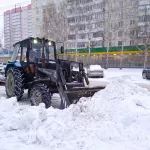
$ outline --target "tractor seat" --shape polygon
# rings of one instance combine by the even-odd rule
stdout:
[[[72,82],[70,83],[66,83],[66,86],[69,88],[80,87],[84,87],[84,84],[82,83],[76,82]]]

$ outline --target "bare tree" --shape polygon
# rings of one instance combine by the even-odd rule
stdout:
[[[142,13],[139,17],[139,21],[142,25],[137,27],[136,29],[136,33],[135,36],[133,36],[134,43],[139,50],[144,54],[144,68],[148,67],[147,66],[148,56],[148,51],[150,48],[150,22],[149,18],[150,16],[150,12],[148,15],[148,9],[150,6],[150,4],[144,4],[146,5],[141,5],[139,6],[143,8],[140,9],[144,10],[143,15]]]
[[[116,39],[116,35],[117,31],[116,33],[118,27],[117,24],[118,21],[115,20],[118,20],[117,15],[118,17],[118,12],[117,7],[118,6],[114,5],[115,0],[106,0],[105,3],[105,11],[104,9],[105,18],[104,23],[105,21],[104,29],[105,27],[104,32],[104,38],[106,50],[106,57],[105,66],[106,70],[108,68],[109,60],[109,54],[110,48],[111,46],[115,46],[116,45],[115,41]]]
[[[138,12],[137,14],[138,8],[138,1],[129,1],[131,0],[124,1],[122,0],[120,1],[122,5],[122,9],[120,9],[120,22],[121,20],[123,24],[122,29],[118,32],[118,36],[119,36],[119,32],[121,33],[122,44],[121,45],[120,63],[120,69],[122,69],[123,65],[124,50],[124,46],[128,45],[132,45],[131,36],[135,34],[135,32],[134,28],[137,27],[137,16]]]
[[[70,16],[68,18],[69,27],[68,34],[69,36],[73,36],[75,40],[75,58],[77,62],[78,60],[78,43],[82,41],[83,40],[85,42],[86,39],[86,44],[85,46],[84,44],[84,48],[87,44],[87,46],[89,46],[89,42],[87,42],[88,39],[89,41],[89,34],[91,34],[87,31],[89,33],[82,33],[83,31],[87,30],[87,26],[89,25],[90,21],[88,19],[89,15],[88,17],[86,13],[85,12],[85,8],[84,4],[83,4],[80,2],[76,0],[75,0],[71,2],[70,3],[68,8],[68,12]],[[80,37],[81,34],[82,34],[84,38],[82,39]],[[73,26],[72,24],[73,22]]]
[[[72,38],[70,39],[75,39],[75,58],[77,62],[78,60],[78,45],[79,31],[80,33],[79,29],[82,24],[81,21],[81,16],[83,16],[83,5],[77,1],[75,0],[73,2],[72,0],[68,6],[68,25],[69,23],[68,30],[68,37]],[[74,16],[74,14],[78,15],[76,17],[72,17],[72,13]],[[71,24],[74,23],[73,25]]]
[[[69,16],[68,18],[69,24],[71,31],[70,30],[69,33],[71,38],[68,39],[70,43],[76,42],[75,43],[74,48],[75,46],[76,59],[77,61],[77,49],[80,48],[86,48],[86,51],[88,48],[88,53],[89,57],[88,57],[90,60],[91,52],[91,48],[97,46],[95,43],[99,43],[94,39],[98,37],[96,37],[92,36],[94,35],[94,32],[98,32],[98,35],[102,34],[101,32],[101,28],[103,28],[99,25],[103,23],[100,22],[103,22],[103,16],[102,18],[103,12],[100,10],[102,10],[103,4],[103,0],[98,0],[100,1],[93,0],[92,2],[92,6],[91,3],[88,1],[87,0],[84,4],[83,2],[85,1],[73,0],[75,1],[71,1],[70,0],[68,9],[69,11]],[[73,33],[72,31],[73,29],[74,31]],[[94,30],[97,29],[96,31]]]
[[[64,45],[64,47],[66,47],[67,39],[67,29],[68,25],[67,20],[67,11],[66,7],[67,7],[66,1],[62,1],[58,3],[52,2],[50,3],[44,8],[43,13],[43,19],[42,32],[42,36],[52,40],[56,41],[56,43],[63,43]]]
[[[131,41],[130,34],[130,29],[131,31],[133,27],[133,24],[130,25],[130,23],[134,22],[134,25],[137,17],[135,14],[137,14],[137,10],[136,6],[137,6],[137,2],[135,0],[133,4],[133,2],[129,0],[123,1],[125,0],[106,0],[105,3],[105,34],[104,32],[105,40],[105,45],[107,50],[106,53],[106,66],[104,67],[108,68],[110,46],[119,46],[118,49],[122,49],[120,51],[120,69],[122,69],[123,64],[124,50],[124,46],[129,45],[130,45],[130,39]],[[136,2],[136,4],[134,3]]]

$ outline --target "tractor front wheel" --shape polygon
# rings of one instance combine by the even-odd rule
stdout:
[[[12,68],[7,71],[6,82],[5,86],[6,90],[6,94],[8,98],[15,96],[16,96],[18,101],[20,101],[23,95],[24,91],[24,79],[23,74],[20,70],[15,68]]]
[[[37,84],[33,86],[30,90],[29,95],[30,101],[32,106],[37,106],[41,103],[44,103],[46,108],[49,108],[51,105],[51,94],[49,90],[45,85],[41,84]]]

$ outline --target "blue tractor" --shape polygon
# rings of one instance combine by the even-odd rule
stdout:
[[[59,93],[61,99],[61,103],[60,108],[63,109],[67,107],[71,104],[76,103],[82,96],[87,97],[92,96],[95,92],[100,90],[105,87],[97,87],[89,88],[85,87],[85,83],[89,84],[88,79],[83,67],[83,63],[59,59],[59,55],[57,53],[56,49],[56,45],[54,41],[50,41],[47,39],[33,38],[31,37],[19,42],[14,44],[14,50],[11,58],[5,69],[6,82],[5,84],[7,97],[11,97],[16,96],[17,100],[20,101],[23,95],[25,89],[27,89],[29,98],[32,105],[37,106],[41,103],[45,103],[45,107],[47,108],[51,106],[51,98],[54,93]],[[63,53],[64,51],[63,45],[58,53]],[[74,66],[78,66],[78,71],[73,70]]]

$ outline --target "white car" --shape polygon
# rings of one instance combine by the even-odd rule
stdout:
[[[4,73],[5,72],[6,64],[7,63],[0,63],[0,73]]]
[[[87,69],[87,74],[89,78],[95,77],[99,77],[103,78],[104,76],[104,72],[103,68],[99,65],[89,65],[89,67]]]

